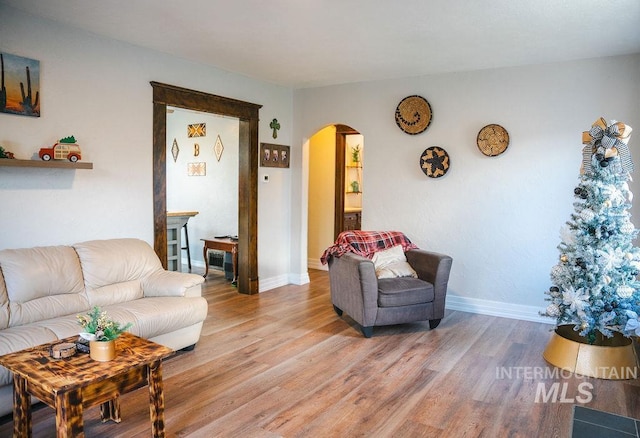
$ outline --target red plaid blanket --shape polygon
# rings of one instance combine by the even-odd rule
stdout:
[[[384,250],[398,245],[402,245],[404,251],[417,248],[402,232],[394,231],[344,231],[338,235],[335,244],[325,250],[320,260],[322,264],[327,264],[330,257],[334,256],[339,257],[348,252],[351,252],[368,258],[372,258],[375,252]]]

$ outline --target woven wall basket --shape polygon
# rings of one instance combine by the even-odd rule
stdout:
[[[508,132],[502,126],[495,124],[491,124],[482,128],[477,135],[477,143],[478,147],[483,154],[487,156],[497,156],[503,153],[507,149],[510,140]]]
[[[435,146],[428,148],[420,155],[420,166],[425,175],[432,178],[438,178],[444,176],[450,168],[450,159],[448,153],[442,148]]]
[[[432,118],[432,111],[430,105],[427,100],[422,97],[417,95],[405,97],[398,105],[395,112],[395,119],[398,126],[401,130],[408,134],[413,135],[421,133],[425,131],[431,122]]]

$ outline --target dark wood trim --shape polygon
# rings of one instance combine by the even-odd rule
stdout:
[[[336,155],[335,160],[335,197],[334,220],[334,242],[340,232],[344,230],[345,183],[346,145],[346,135],[360,134],[359,132],[348,126],[339,124],[335,125],[336,129],[335,151]]]
[[[255,294],[259,292],[257,253],[257,208],[258,156],[258,129],[260,105],[151,81],[153,92],[153,186],[154,224],[154,248],[164,266],[167,267],[166,203],[166,105],[239,118],[239,204],[238,235],[239,239],[238,250],[238,292],[245,294]]]
[[[344,230],[344,214],[345,192],[345,142],[346,144],[345,134],[341,133],[338,125],[336,126],[335,147],[335,196],[334,219],[334,242],[339,234]]]

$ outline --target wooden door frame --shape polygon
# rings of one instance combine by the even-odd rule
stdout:
[[[346,125],[338,124],[334,126],[336,127],[335,149],[335,181],[334,185],[335,189],[334,226],[334,242],[337,238],[338,234],[344,230],[345,183],[346,147],[346,135],[360,134],[358,131]]]
[[[258,137],[259,109],[263,106],[260,105],[152,81],[153,93],[153,197],[154,219],[154,248],[164,267],[167,268],[166,171],[166,115],[167,105],[186,109],[239,118],[239,164],[238,205],[238,292],[245,294],[255,294],[259,292],[257,253],[257,227]]]

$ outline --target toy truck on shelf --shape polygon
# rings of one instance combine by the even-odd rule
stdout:
[[[74,137],[72,136],[61,139],[50,148],[41,148],[39,152],[39,157],[46,162],[52,159],[57,160],[63,160],[67,159],[72,162],[78,162],[81,158],[81,150]]]

